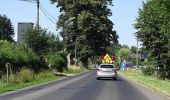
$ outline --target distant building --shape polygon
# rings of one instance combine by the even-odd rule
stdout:
[[[144,61],[145,60],[147,59],[147,53],[138,53],[138,55],[136,54],[128,54],[129,56],[136,59],[137,58]]]
[[[33,23],[29,22],[19,22],[18,25],[18,30],[17,39],[17,43],[19,43],[19,44],[23,42],[24,38],[24,34],[26,33],[28,29],[32,29],[33,27]]]

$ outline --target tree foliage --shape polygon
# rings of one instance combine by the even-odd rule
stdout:
[[[60,13],[59,19],[57,23],[57,29],[61,29],[60,33],[63,38],[63,39],[66,44],[66,48],[68,52],[73,53],[76,47],[78,52],[76,53],[79,55],[80,59],[86,62],[87,58],[93,55],[99,55],[102,47],[106,50],[106,49],[110,44],[111,43],[115,43],[119,42],[117,40],[118,36],[114,30],[113,29],[113,24],[108,17],[112,15],[112,13],[108,6],[112,5],[112,0],[51,0],[53,3],[57,2],[57,7],[61,9],[60,10],[61,14]]]
[[[122,45],[122,48],[128,48],[129,50],[129,46],[127,45]]]
[[[117,52],[121,49],[121,45],[119,44],[111,44],[110,47],[107,48],[107,52],[111,55],[116,55]]]
[[[30,48],[39,55],[40,55],[47,52],[49,47],[48,40],[47,31],[42,29],[39,30],[36,28],[32,29],[29,29],[26,33],[24,37],[25,42],[28,46]]]
[[[2,40],[6,40],[13,41],[14,31],[14,29],[10,19],[9,19],[4,15],[0,15],[0,39]]]
[[[49,32],[45,29],[41,29],[37,30],[37,28],[33,28],[35,29],[29,29],[26,33],[24,37],[25,37],[25,42],[28,46],[29,47],[35,52],[39,55],[44,55],[48,53],[49,52],[58,52],[63,50],[64,46],[63,42],[59,40],[59,37]]]
[[[168,53],[170,50],[170,37],[169,39],[170,33],[170,14],[169,16],[170,10],[170,4],[169,0],[150,0],[145,3],[143,3],[143,8],[141,9],[139,9],[139,16],[137,17],[136,24],[134,25],[137,30],[138,28],[138,30],[137,34],[136,34],[140,41],[142,41],[143,45],[146,50],[150,52],[150,57],[156,66],[154,67],[158,68],[159,66],[159,71],[158,76],[163,79],[167,76],[167,71],[170,69],[168,65],[169,65],[168,63],[170,59]]]
[[[136,54],[137,48],[136,46],[131,46],[130,50],[131,52]]]
[[[124,58],[127,62],[130,58],[128,54],[131,53],[129,49],[127,48],[121,48],[116,54],[117,59],[119,56],[123,62]]]

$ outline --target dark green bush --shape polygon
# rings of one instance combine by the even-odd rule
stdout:
[[[21,46],[17,46],[13,43],[11,43],[7,41],[0,40],[0,66],[1,66],[0,70],[3,71],[6,69],[5,66],[6,63],[10,63],[11,64],[11,68],[13,72],[17,72],[18,71],[24,66],[30,67],[31,69],[36,70],[38,69],[36,69],[37,67],[35,66],[39,65],[40,60],[38,56],[30,49],[27,47]]]
[[[49,54],[46,56],[48,60],[47,61],[49,65],[50,68],[54,69],[59,72],[63,72],[65,68],[66,70],[67,68],[67,59],[65,55],[60,53],[55,53],[57,54]]]
[[[142,71],[144,75],[153,75],[155,71],[155,68],[151,66],[144,66],[146,67],[142,67]]]

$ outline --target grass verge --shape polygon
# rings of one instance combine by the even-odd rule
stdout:
[[[72,66],[69,67],[68,70],[65,70],[64,73],[69,74],[75,74],[87,71],[88,70],[84,68],[84,67],[72,65]]]
[[[17,83],[6,83],[1,80],[0,81],[0,93],[3,93],[8,91],[12,91],[18,89],[19,89],[30,86],[36,85],[42,83],[51,81],[56,80],[62,77],[57,76],[50,72],[42,72],[42,73],[35,75],[35,79],[29,82],[16,84]]]
[[[132,70],[127,70],[123,72],[120,71],[119,74],[124,77],[129,79],[130,80],[131,80],[144,85],[163,94],[169,97],[170,97],[170,80],[161,80],[154,78],[156,77],[151,76],[147,76],[139,72]]]
[[[21,82],[15,83],[13,82],[9,83],[5,83],[1,78],[0,81],[0,93],[9,92],[7,91],[12,91],[23,88],[30,86],[32,86],[47,82],[60,79],[64,77],[65,76],[58,76],[53,73],[55,72],[46,71],[44,72],[42,72],[36,75],[34,75],[34,79],[28,82]],[[67,70],[69,71],[64,71],[64,73],[69,74],[76,74],[87,71],[88,70],[82,67],[76,66],[77,67],[73,66],[72,67]],[[20,82],[20,79],[19,80]]]

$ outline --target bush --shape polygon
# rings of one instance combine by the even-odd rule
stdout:
[[[9,81],[13,83],[19,84],[20,83],[24,83],[32,81],[34,78],[34,74],[32,70],[26,68],[22,68],[18,73],[11,75],[10,76]]]
[[[39,64],[40,60],[38,56],[29,48],[25,46],[17,46],[13,43],[11,43],[7,41],[0,40],[0,64],[1,68],[0,70],[4,72],[4,69],[6,69],[5,66],[6,63],[10,63],[11,64],[11,68],[13,72],[17,72],[24,66],[28,66],[32,68],[33,70],[37,70],[34,68],[38,68],[34,66],[37,66]]]
[[[76,66],[70,66],[66,72],[67,73],[79,73],[84,71],[86,69],[84,67]]]
[[[155,68],[153,66],[149,65],[148,66],[142,67],[142,71],[144,75],[153,75],[155,70]]]
[[[22,82],[29,82],[33,80],[34,79],[34,75],[33,71],[32,71],[29,69],[24,68],[22,69],[21,69],[20,73],[19,71],[20,78]]]
[[[67,60],[66,56],[62,54],[57,53],[55,54],[50,54],[46,56],[48,60],[49,61],[47,61],[50,66],[50,68],[54,69],[59,72],[63,72],[65,68],[66,70],[67,68]]]

